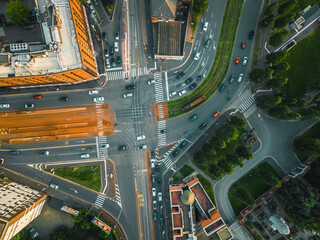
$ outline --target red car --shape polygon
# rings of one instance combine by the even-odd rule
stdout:
[[[240,58],[238,57],[236,57],[235,62],[235,64],[238,64],[240,60]]]
[[[245,48],[246,44],[245,42],[242,42],[241,47],[243,50]]]
[[[213,116],[214,117],[216,118],[219,114],[220,116],[220,112],[218,111],[214,113]]]
[[[38,99],[42,99],[42,96],[40,95],[37,95],[33,96],[33,99],[37,100]]]

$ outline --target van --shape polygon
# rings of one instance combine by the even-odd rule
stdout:
[[[125,98],[132,97],[134,95],[131,93],[126,93],[122,96]]]
[[[30,25],[25,25],[24,28],[24,30],[29,30],[34,28],[33,24],[28,24]]]

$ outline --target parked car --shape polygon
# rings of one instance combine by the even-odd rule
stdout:
[[[152,196],[155,197],[156,197],[156,188],[152,188]]]
[[[120,65],[122,64],[122,61],[121,56],[118,56],[117,59],[117,64]]]
[[[207,31],[208,29],[209,22],[208,24],[208,22],[204,22],[203,29],[203,31]]]
[[[9,154],[12,155],[20,155],[20,151],[9,151]]]
[[[132,97],[133,95],[133,93],[124,93],[123,95],[123,99],[124,98]]]
[[[236,57],[235,62],[235,64],[238,64],[240,60],[240,58],[238,57]]]
[[[241,82],[243,78],[243,74],[241,74],[243,73],[239,74],[239,76],[237,80],[238,83],[242,83]]]
[[[153,84],[154,82],[155,84],[155,79],[150,79],[152,80],[148,80],[147,83],[149,85]]]
[[[33,99],[38,100],[42,99],[42,95],[35,95],[34,94]]]
[[[189,118],[189,121],[193,121],[197,119],[198,119],[199,115],[198,117],[198,114],[195,114]]]
[[[109,58],[106,58],[106,64],[107,68],[110,68],[111,67]]]
[[[98,90],[90,90],[89,93],[89,95],[95,95],[99,93]]]
[[[115,39],[118,40],[119,40],[119,32],[115,32]]]
[[[97,98],[93,98],[93,101],[97,103],[98,102],[103,102],[104,101],[104,97],[95,97]]]
[[[39,235],[39,234],[35,229],[33,226],[32,228],[28,230],[28,234],[30,235],[31,239],[36,239]]]
[[[128,85],[124,88],[127,90],[131,90],[135,89],[135,88],[134,84],[130,84],[132,85]]]
[[[139,135],[141,136],[137,136],[137,140],[141,140],[145,139],[145,135]]]
[[[161,178],[159,176],[157,179],[157,183],[160,184],[161,184]]]
[[[241,43],[241,48],[244,49],[246,45],[246,43],[244,42]]]
[[[119,52],[119,43],[117,42],[114,43],[114,48],[115,52]]]
[[[108,49],[105,49],[105,56],[106,58],[109,57],[109,53]]]
[[[219,114],[220,116],[220,111],[216,111],[213,115],[213,117],[215,117],[216,118]]]
[[[97,0],[93,0],[91,1],[95,4],[93,5],[98,5],[98,1]]]
[[[153,215],[154,222],[155,221],[157,220],[157,212],[154,212]]]
[[[182,95],[186,94],[187,91],[185,90],[183,90],[178,93],[179,95],[180,96],[184,96]]]
[[[162,192],[158,192],[158,201],[162,201]]]
[[[199,129],[202,129],[206,127],[207,125],[207,123],[206,122],[202,123],[200,126],[199,124]]]
[[[220,86],[219,91],[219,92],[223,92],[226,87],[226,84],[224,83]]]
[[[155,183],[156,181],[156,177],[155,173],[152,173],[151,176],[152,183]]]
[[[127,149],[127,146],[125,145],[121,145],[123,146],[119,146],[118,149],[119,151],[123,151]]]
[[[248,57],[245,56],[243,60],[242,65],[246,65],[248,60]]]
[[[180,72],[177,76],[176,78],[179,79],[183,77],[184,75],[185,77],[185,73],[184,72]]]
[[[111,66],[114,67],[116,66],[115,59],[113,57],[111,60]]]
[[[229,79],[228,81],[231,85],[233,83],[235,79],[235,75],[233,74],[232,74]]]
[[[200,52],[197,52],[194,57],[195,62],[196,61],[199,60],[200,56]]]
[[[111,56],[114,54],[114,48],[112,46],[109,48],[109,52]]]
[[[152,159],[151,158],[150,163],[151,168],[155,168],[155,161],[156,160]]]
[[[30,108],[34,108],[34,104],[30,103],[26,104],[25,103],[25,108],[28,108],[26,109]]]
[[[154,200],[152,206],[153,204],[153,209],[156,210],[157,208],[157,204],[156,200]]]
[[[254,31],[253,30],[249,32],[249,39],[253,39],[254,37]]]
[[[10,104],[4,103],[2,104],[0,104],[0,108],[10,108]]]
[[[58,189],[59,187],[59,186],[53,183],[50,183],[49,186],[50,187],[54,189]]]

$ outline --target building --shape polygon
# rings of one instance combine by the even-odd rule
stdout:
[[[219,239],[223,240],[232,239],[233,237],[222,218],[204,189],[198,179],[195,177],[185,184],[173,185],[169,185],[172,228],[173,239],[192,239],[196,236],[202,235],[200,239],[205,239],[210,236],[210,237],[214,236],[214,239]],[[202,236],[204,232],[206,236]]]
[[[37,217],[41,212],[45,203],[47,196],[44,192],[40,192],[25,185],[20,184],[16,182],[9,180],[5,180],[0,183],[0,240],[9,240],[13,237]]]
[[[32,25],[29,25],[31,29],[26,30],[22,27],[13,25],[3,27],[4,36],[0,36],[0,86],[37,86],[63,84],[71,84],[78,83],[95,79],[99,77],[97,67],[93,46],[86,14],[84,6],[77,0],[53,0],[49,1],[41,0],[36,0],[34,9],[32,11],[36,19]]]

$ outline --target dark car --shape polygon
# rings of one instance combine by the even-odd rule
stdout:
[[[184,72],[180,72],[177,76],[176,78],[179,79],[183,77],[184,75],[185,77],[185,73]]]
[[[209,48],[211,40],[210,37],[206,42],[204,46],[205,48]]]
[[[197,119],[198,119],[198,114],[196,114],[192,116],[189,118],[189,121],[193,121]]]
[[[64,102],[69,101],[69,98],[67,97],[61,97],[59,100]]]
[[[249,39],[253,39],[254,35],[254,31],[253,30],[249,32]]]
[[[173,152],[172,156],[175,157],[179,154],[179,150],[177,149]]]
[[[31,239],[34,239],[38,237],[39,235],[39,233],[35,230],[36,229],[32,227],[28,232],[29,236],[30,234]]]
[[[103,31],[102,36],[104,41],[108,42],[106,33],[104,32]]]
[[[109,48],[109,52],[111,56],[114,54],[114,48],[112,46]]]
[[[109,57],[109,53],[108,49],[105,49],[105,57]]]
[[[231,85],[233,83],[235,79],[235,75],[233,74],[232,74],[228,81]]]
[[[116,66],[115,59],[113,57],[111,60],[111,66],[114,67]]]
[[[203,76],[201,75],[199,75],[196,80],[198,81],[202,79]]]
[[[189,88],[191,91],[197,87],[197,83],[193,83]]]
[[[154,212],[153,215],[154,222],[155,221],[157,220],[157,212]]]
[[[127,148],[127,146],[125,145],[121,146],[119,146],[118,149],[120,151],[126,150]]]
[[[200,126],[199,124],[199,129],[202,129],[206,127],[207,125],[207,123],[206,122],[202,123]]]
[[[219,92],[223,92],[226,87],[226,84],[224,83],[220,86],[219,91]]]
[[[159,176],[157,179],[157,183],[160,184],[161,184],[161,178]]]
[[[189,78],[186,80],[185,81],[186,84],[190,84],[191,83],[193,79],[191,78]]]
[[[160,170],[159,164],[157,163],[155,163],[155,168],[156,172],[159,172]]]
[[[182,149],[187,145],[187,142],[188,141],[184,140],[180,143],[179,148]]]
[[[97,0],[93,0],[91,1],[95,4],[93,5],[98,5],[98,1]]]
[[[135,89],[135,88],[134,84],[130,84],[132,85],[128,85],[124,88],[127,90],[131,90]]]
[[[164,129],[160,130],[160,133],[163,134],[167,132],[167,129]]]
[[[117,59],[117,64],[120,65],[122,64],[122,61],[121,56],[118,56]]]

